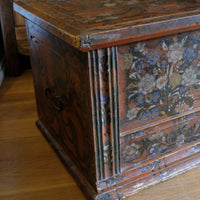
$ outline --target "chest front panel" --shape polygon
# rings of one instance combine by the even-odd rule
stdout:
[[[143,41],[119,47],[118,50],[119,75],[120,97],[120,131],[124,132],[130,129],[134,129],[143,126],[147,124],[151,124],[184,114],[198,108],[200,104],[199,94],[200,90],[200,32],[196,31],[151,40]]]
[[[121,148],[121,161],[122,167],[133,166],[137,164],[164,154],[169,153],[192,141],[199,139],[199,123],[198,119],[199,115],[200,97],[199,99],[200,89],[200,31],[194,31],[138,42],[117,47],[118,76],[119,94],[119,131]]]

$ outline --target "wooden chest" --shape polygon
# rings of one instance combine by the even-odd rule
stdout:
[[[72,0],[66,1],[60,0],[50,1],[22,0],[14,4],[15,10],[25,17],[28,35],[39,119],[37,125],[61,158],[66,166],[89,199],[104,200],[118,199],[123,198],[151,185],[170,178],[200,165],[200,1],[185,0],[179,1],[172,0],[164,1],[146,0],[142,1],[132,0],[96,0],[90,1]]]

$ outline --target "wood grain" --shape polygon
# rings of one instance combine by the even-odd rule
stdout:
[[[26,27],[24,26],[18,26],[20,27],[16,27],[15,30],[17,42],[18,49],[19,53],[23,54],[24,55],[29,55],[29,47],[27,38]]]
[[[39,119],[44,125],[47,130],[51,132],[56,141],[60,144],[64,151],[76,164],[80,170],[93,186],[96,180],[94,165],[95,162],[92,131],[92,124],[89,93],[89,81],[87,69],[87,54],[78,51],[57,38],[56,40],[45,31],[28,21],[27,20],[28,35],[31,53],[31,61],[34,77],[35,87],[37,102],[37,107]]]
[[[189,30],[194,30],[200,27],[199,22],[200,17],[199,13],[200,7],[200,1],[187,0],[179,1],[171,0],[167,1],[163,0],[158,1],[152,0],[143,0],[145,1],[131,0],[126,1],[116,0],[111,1],[107,0],[102,1],[96,0],[92,1],[88,0],[84,2],[80,0],[70,1],[63,1],[59,0],[55,1],[49,1],[41,0],[39,4],[37,0],[21,0],[15,2],[14,9],[22,15],[51,33],[64,40],[68,43],[84,51],[91,49],[102,47],[108,47],[113,45],[122,44],[133,41],[155,37],[172,33],[176,33],[180,31]]]
[[[24,17],[23,17],[19,14],[15,12],[14,11],[14,15],[15,25],[17,27],[25,27],[25,21]]]

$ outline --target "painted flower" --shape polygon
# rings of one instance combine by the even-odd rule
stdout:
[[[152,66],[156,65],[159,60],[160,60],[161,56],[158,52],[157,48],[156,50],[152,51],[148,51],[146,54],[146,58],[147,64],[152,65]]]
[[[140,93],[134,98],[134,102],[136,106],[138,106],[144,104],[145,100],[145,95],[141,93]]]
[[[161,67],[162,69],[166,69],[167,68],[169,64],[168,64],[167,60],[163,59],[161,62]]]
[[[142,71],[145,67],[145,65],[143,61],[141,60],[136,61],[135,64],[134,62],[132,66],[133,70],[139,74],[141,74]]]
[[[123,151],[122,152],[124,159],[128,161],[135,158],[139,152],[139,145],[138,145],[135,143],[130,143],[130,144],[125,146]]]
[[[159,144],[155,143],[156,144],[153,144],[149,150],[149,154],[153,156],[156,156],[159,152]]]
[[[153,140],[160,140],[162,138],[163,143],[165,139],[164,136],[164,132],[159,130],[159,132],[158,130],[155,134],[151,135],[150,139]]]
[[[127,117],[129,120],[132,120],[136,118],[138,113],[138,111],[134,108],[130,110],[128,110]]]
[[[151,109],[150,113],[151,111],[151,118],[154,119],[158,116],[159,116],[160,112],[160,109],[156,107],[152,109]]]
[[[192,42],[193,40],[194,44],[198,44],[200,41],[200,34],[198,33],[192,37]]]
[[[172,87],[173,88],[174,88],[179,85],[181,84],[181,75],[177,73],[173,73],[170,75],[169,82],[169,83]]]
[[[161,89],[165,87],[168,81],[168,77],[166,73],[164,76],[160,76],[157,80],[156,83],[156,87],[159,89]]]
[[[195,68],[192,66],[190,66],[190,67],[186,69],[184,74],[182,76],[182,83],[183,85],[187,85],[187,86],[195,83],[196,82],[197,74]]]
[[[149,120],[150,118],[150,113],[146,111],[144,112],[143,112],[139,119],[143,122],[145,122]]]
[[[139,83],[138,84],[139,92],[141,92],[145,94],[152,92],[155,85],[155,80],[154,76],[149,74],[145,74],[141,79]]]
[[[133,59],[133,55],[129,53],[127,53],[123,55],[122,56],[120,60],[120,63],[119,64],[121,68],[125,70],[130,69],[131,65],[132,67]]]
[[[169,49],[168,46],[164,40],[162,43],[162,49],[166,51],[170,50]]]
[[[193,62],[193,61],[197,55],[197,53],[194,48],[190,47],[188,47],[185,51],[183,55],[184,60],[187,62]]]
[[[186,137],[182,134],[178,136],[176,140],[176,144],[179,146],[182,146],[180,145],[184,144],[185,138]]]
[[[183,56],[182,58],[184,47],[183,49],[183,44],[181,43],[176,42],[172,44],[169,46],[168,54],[167,52],[168,62],[174,64],[176,63],[183,58]]]
[[[188,87],[186,86],[181,86],[179,92],[180,90],[180,94],[184,94],[188,89]]]
[[[152,103],[157,103],[155,104],[159,103],[161,96],[161,92],[159,91],[153,91],[152,96],[151,95],[150,99]]]
[[[178,113],[184,113],[184,112],[189,110],[189,106],[184,102],[180,102],[176,105],[175,110],[175,112]]]
[[[143,43],[137,42],[134,48],[134,51],[142,53],[144,56],[145,54],[145,45],[147,44]]]
[[[187,67],[187,65],[185,63],[181,65],[180,68],[183,72]]]

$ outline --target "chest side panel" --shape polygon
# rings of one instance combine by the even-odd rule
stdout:
[[[91,108],[90,95],[89,78],[87,54],[80,52],[69,46],[62,41],[28,21],[27,20],[28,34],[31,51],[32,66],[34,77],[34,82],[37,102],[37,106],[39,118],[49,132],[61,145],[64,150],[70,157],[89,181],[94,185],[96,180],[94,154],[94,150],[92,130]]]

